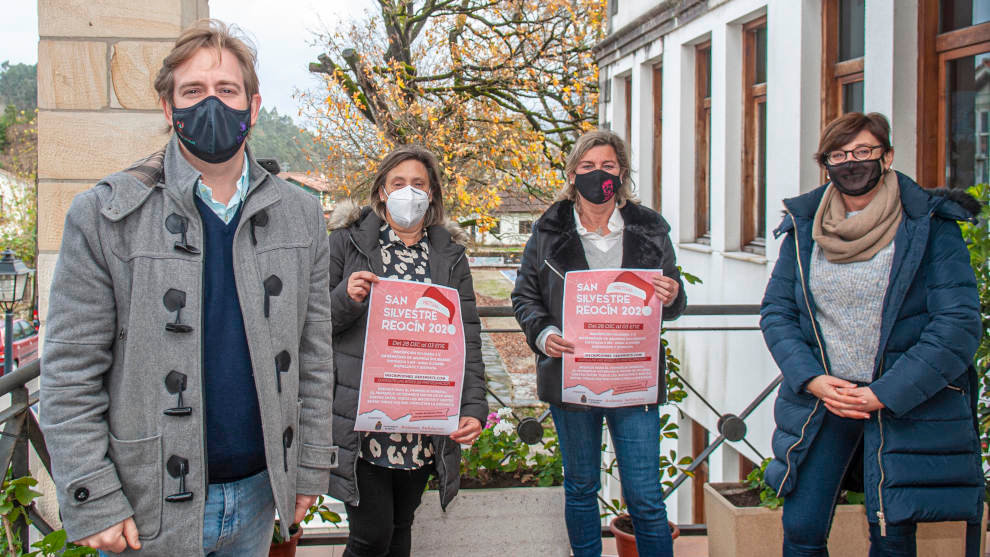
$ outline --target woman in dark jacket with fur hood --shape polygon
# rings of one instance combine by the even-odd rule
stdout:
[[[409,556],[413,517],[431,472],[439,481],[441,503],[444,509],[458,491],[459,482],[460,444],[471,444],[477,438],[488,413],[478,317],[472,280],[465,252],[466,233],[444,218],[439,166],[434,156],[421,147],[402,147],[388,154],[379,166],[370,194],[370,207],[361,208],[349,201],[336,206],[330,222],[330,279],[334,359],[333,437],[339,442],[339,462],[331,477],[330,495],[345,502],[351,531],[344,555],[350,557]],[[459,428],[449,436],[355,432],[354,425],[360,387],[370,289],[379,277],[428,282],[458,289],[466,344],[466,353]]]
[[[925,191],[906,176],[894,171],[889,122],[881,114],[848,113],[829,124],[823,132],[816,159],[828,172],[831,182],[804,195],[784,201],[786,216],[776,235],[786,234],[762,304],[761,325],[765,340],[784,377],[775,406],[774,459],[766,468],[766,480],[783,498],[784,556],[824,556],[835,505],[846,473],[862,477],[871,542],[870,556],[915,556],[917,522],[968,521],[966,556],[978,556],[984,485],[975,415],[977,388],[973,357],[982,334],[978,295],[969,255],[956,221],[971,218],[979,205],[965,194]]]
[[[600,485],[602,426],[606,421],[614,441],[623,494],[633,522],[639,555],[646,557],[673,556],[672,539],[660,490],[659,442],[660,422],[658,405],[666,400],[663,351],[657,357],[661,364],[657,404],[609,408],[562,404],[562,352],[573,352],[574,345],[561,332],[565,273],[572,270],[624,268],[643,269],[662,269],[664,275],[654,280],[655,293],[664,305],[663,320],[677,319],[687,304],[669,235],[669,226],[658,213],[639,204],[633,197],[629,179],[629,155],[624,141],[611,131],[596,130],[579,137],[566,161],[567,182],[555,202],[534,225],[532,236],[527,242],[512,297],[514,311],[529,344],[537,356],[538,396],[549,403],[558,435],[564,464],[565,516],[571,548],[575,557],[601,556],[600,514],[597,496]]]

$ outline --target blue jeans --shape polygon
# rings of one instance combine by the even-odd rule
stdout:
[[[638,553],[642,557],[673,557],[673,544],[660,487],[659,456],[659,413],[657,405],[616,408],[590,408],[586,411],[566,409],[551,405],[551,411],[558,434],[564,469],[565,517],[571,548],[575,557],[600,557],[602,552],[601,537],[601,519],[597,496],[600,486],[603,418],[607,423],[615,448],[623,495],[633,522]]]
[[[233,482],[209,485],[204,517],[203,542],[204,553],[208,557],[264,557],[268,555],[274,527],[275,505],[267,470],[253,476]]]
[[[268,555],[273,533],[275,512],[274,499],[267,470],[253,476],[230,483],[210,484],[204,514],[203,543],[204,554],[208,557],[264,557]],[[110,557],[107,553],[100,551],[100,557]]]
[[[783,557],[828,557],[827,542],[836,504],[845,472],[850,465],[863,466],[863,461],[851,462],[863,434],[865,421],[840,417],[826,411],[823,425],[798,470],[799,480],[796,487],[784,500],[782,518],[784,534]],[[885,536],[880,536],[879,525],[870,521],[869,526],[871,545],[869,557],[916,557],[916,523],[887,524]],[[977,556],[979,552],[979,523],[967,527],[967,556]]]

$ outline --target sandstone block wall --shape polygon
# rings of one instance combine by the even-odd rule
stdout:
[[[43,324],[47,318],[49,287],[60,246],[65,215],[75,195],[89,188],[101,178],[160,148],[168,139],[165,123],[152,85],[162,60],[181,31],[199,18],[208,17],[208,0],[38,0],[39,43],[38,60],[38,139],[39,143],[38,246],[39,316]]]

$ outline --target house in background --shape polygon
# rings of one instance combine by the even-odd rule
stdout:
[[[987,179],[988,139],[990,132],[990,0],[609,0],[609,34],[595,47],[601,82],[600,122],[629,141],[633,176],[642,202],[660,210],[672,226],[671,235],[681,266],[705,281],[687,288],[690,304],[759,304],[781,245],[771,234],[781,220],[782,201],[823,184],[823,173],[812,159],[823,126],[848,111],[878,111],[891,119],[894,167],[927,187],[966,187]],[[758,331],[668,332],[671,347],[681,360],[683,376],[721,413],[742,411],[779,373]],[[763,457],[771,455],[772,395],[747,420],[747,441],[726,445],[711,455],[696,477],[667,500],[671,520],[680,523],[705,523],[700,487],[704,481],[735,481]],[[696,455],[717,433],[718,416],[693,393],[682,404],[681,439],[664,441],[680,455]],[[755,326],[757,317],[684,317],[676,326],[703,327]]]
[[[332,208],[333,204],[333,192],[331,184],[323,178],[310,175],[304,172],[292,172],[287,171],[278,173],[278,177],[301,188],[319,199],[325,213],[329,212]]]
[[[469,230],[476,249],[481,251],[485,247],[498,247],[523,246],[530,237],[533,224],[550,205],[546,202],[521,191],[502,192],[500,206],[492,212],[497,219],[495,226],[486,232],[479,232],[476,226],[472,225]]]

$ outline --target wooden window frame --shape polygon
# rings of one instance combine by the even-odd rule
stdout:
[[[662,64],[653,65],[652,82],[653,122],[653,164],[654,168],[653,199],[654,209],[660,214],[662,207],[662,94]]]
[[[990,52],[990,41],[985,41],[938,53],[938,85],[939,91],[938,112],[937,181],[938,187],[946,187],[947,130],[948,126],[947,117],[948,100],[946,96],[947,88],[947,77],[946,67],[948,62],[954,60],[965,57]]]
[[[864,57],[839,62],[839,0],[823,0],[822,5],[822,109],[821,130],[833,120],[844,113],[842,108],[844,104],[843,93],[844,85],[864,80]]]
[[[695,468],[692,484],[692,519],[695,524],[706,524],[706,517],[704,499],[704,486],[709,480],[709,461],[707,459]],[[709,444],[709,432],[703,425],[691,419],[692,431],[692,457],[697,458]]]
[[[709,89],[708,79],[711,62],[711,41],[705,41],[695,47],[695,195],[695,242],[709,244],[711,231],[710,194],[710,173],[711,97],[705,95]]]
[[[743,25],[743,146],[742,163],[741,248],[745,251],[761,254],[765,253],[765,237],[759,236],[757,232],[759,225],[758,220],[760,199],[757,190],[757,173],[760,133],[758,122],[758,106],[767,102],[767,83],[754,84],[756,77],[756,30],[767,27],[767,17],[763,16]],[[765,215],[765,196],[762,201]]]
[[[990,35],[990,21],[980,24],[939,34],[939,0],[919,0],[918,25],[919,41],[917,123],[918,127],[916,161],[918,183],[925,187],[946,187],[947,102],[946,91],[946,63],[952,60],[989,51],[990,42],[985,39]]]

